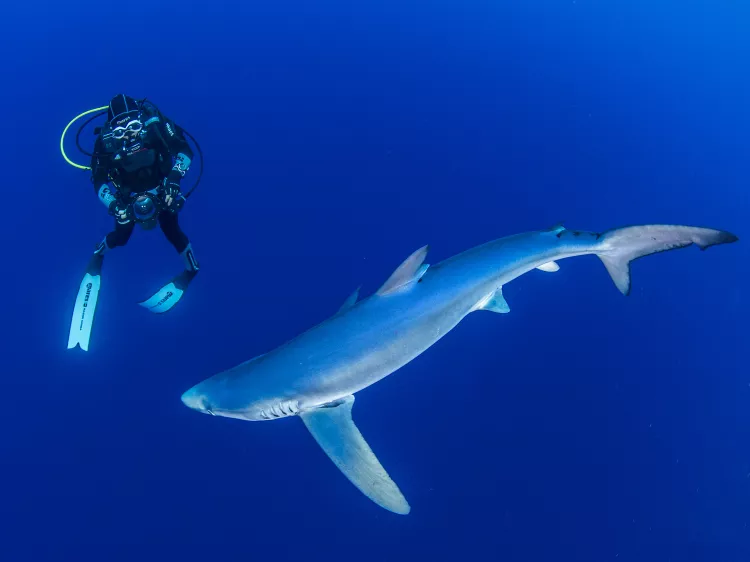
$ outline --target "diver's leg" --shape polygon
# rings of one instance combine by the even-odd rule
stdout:
[[[170,310],[176,303],[180,301],[184,293],[199,270],[199,266],[194,256],[189,240],[179,226],[176,213],[162,212],[159,216],[159,222],[161,229],[168,240],[182,256],[185,262],[185,269],[164,286],[151,297],[139,304],[154,313],[162,313]]]
[[[199,265],[196,259],[188,238],[179,225],[177,213],[162,212],[159,217],[159,223],[162,231],[169,242],[173,245],[176,250],[183,258],[185,262],[185,270],[195,272],[199,271]]]
[[[131,236],[134,226],[133,222],[122,224],[116,222],[114,230],[108,234],[104,238],[96,247],[94,252],[89,261],[83,279],[80,284],[71,322],[68,344],[69,349],[77,345],[84,350],[88,350],[89,343],[93,321],[96,309],[101,280],[101,275],[105,252],[115,247],[125,245]]]
[[[107,234],[103,240],[99,244],[95,252],[97,254],[102,254],[107,251],[116,247],[126,245],[130,238],[133,232],[135,224],[132,220],[124,224],[115,221],[115,226],[114,230]]]

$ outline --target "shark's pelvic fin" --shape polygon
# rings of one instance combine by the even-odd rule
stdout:
[[[554,261],[549,262],[538,266],[536,269],[547,272],[555,272],[559,270],[560,268],[558,264]]]
[[[631,289],[630,264],[633,260],[654,253],[686,247],[696,243],[703,251],[713,245],[736,242],[738,237],[729,232],[705,228],[670,225],[647,225],[645,226],[632,226],[608,231],[602,234],[600,248],[595,252],[604,264],[616,286],[624,295],[628,295]]]
[[[351,412],[355,397],[350,395],[333,403],[299,414],[309,431],[328,456],[352,483],[363,493],[378,505],[395,513],[404,515],[410,513],[410,506],[397,486],[391,479],[362,436],[352,419]]]
[[[423,264],[430,246],[426,245],[412,253],[398,268],[397,268],[383,285],[379,289],[376,294],[381,295],[385,295],[399,290],[420,279],[428,269],[429,265]]]
[[[485,297],[475,306],[473,310],[485,310],[500,313],[509,313],[510,309],[509,306],[502,293],[502,287],[499,288]]]
[[[352,292],[341,306],[338,311],[338,313],[344,312],[349,309],[355,305],[357,301],[359,296],[359,292],[361,287],[359,287]]]

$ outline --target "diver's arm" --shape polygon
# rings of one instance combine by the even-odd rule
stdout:
[[[174,160],[173,166],[164,182],[164,190],[173,197],[180,193],[180,182],[190,168],[194,154],[191,148],[184,137],[181,129],[172,121],[162,115],[161,114],[160,131],[164,139],[170,154]]]
[[[166,116],[154,105],[149,102],[144,102],[144,110],[148,116],[144,125],[151,128],[164,144],[173,160],[172,168],[163,182],[161,189],[169,202],[180,194],[180,182],[190,168],[194,153],[184,137],[182,129]]]
[[[181,179],[185,176],[191,165],[194,154],[191,148],[186,140],[180,127],[170,120],[165,118],[163,122],[163,134],[170,152],[174,159],[174,164],[167,179],[167,184],[172,183],[178,185]]]
[[[97,196],[109,211],[117,200],[116,195],[110,187],[108,183],[109,179],[109,164],[110,158],[109,154],[103,153],[103,148],[100,136],[96,141],[91,161],[92,179]]]
[[[167,117],[154,105],[149,102],[144,102],[144,110],[148,116],[145,122],[145,127],[154,127],[156,133],[162,140],[166,146],[170,155],[176,160],[172,170],[180,173],[180,177],[184,176],[191,164],[194,154],[190,146],[185,138],[182,130],[174,121]]]

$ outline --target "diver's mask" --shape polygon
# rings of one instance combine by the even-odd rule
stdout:
[[[120,151],[131,152],[140,145],[141,136],[146,134],[140,112],[133,111],[114,122],[107,124],[102,135],[105,150],[109,152],[118,152]]]
[[[140,119],[133,119],[125,124],[124,126],[118,126],[112,129],[112,134],[115,139],[120,140],[124,138],[127,134],[134,135],[140,133],[143,128],[143,124]]]
[[[133,214],[136,221],[144,230],[149,230],[155,227],[158,221],[158,210],[156,202],[154,199],[155,196],[148,193],[145,193],[138,196],[132,204]]]

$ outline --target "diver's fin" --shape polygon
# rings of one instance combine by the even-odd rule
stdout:
[[[634,260],[653,253],[686,247],[694,243],[704,250],[713,245],[736,242],[738,237],[729,232],[705,228],[673,225],[645,225],[627,227],[608,231],[602,234],[600,246],[595,252],[604,264],[617,288],[626,296],[631,290],[630,263]]]
[[[558,264],[554,261],[549,262],[538,266],[536,269],[547,272],[555,272],[559,270],[560,268]]]
[[[188,270],[186,269],[168,283],[148,299],[137,304],[143,307],[154,313],[163,313],[172,309],[182,297],[190,283],[197,273],[197,270]]]
[[[169,283],[163,287],[147,300],[139,303],[142,306],[155,313],[163,313],[169,311],[179,302],[190,283],[199,270],[199,265],[195,257],[192,246],[189,242],[186,247],[180,254],[184,261],[185,265],[185,269]]]
[[[510,309],[508,304],[503,295],[501,286],[493,292],[489,294],[476,305],[473,310],[485,310],[500,313],[509,313]]]
[[[359,296],[360,287],[359,287],[352,292],[341,306],[338,311],[338,313],[342,313],[349,309],[355,305]]]
[[[388,279],[378,290],[376,294],[381,295],[385,295],[396,291],[421,278],[427,270],[429,265],[423,264],[430,246],[425,245],[410,255],[391,275]]]
[[[333,403],[299,414],[309,431],[328,456],[352,483],[363,493],[378,505],[395,513],[404,515],[410,513],[410,506],[395,483],[391,479],[371,450],[354,423],[351,414],[354,397],[350,395]]]
[[[67,348],[72,349],[77,345],[84,351],[88,350],[92,326],[95,314],[100,286],[101,272],[104,256],[100,253],[96,253],[90,260],[83,278],[80,284],[71,321]]]

